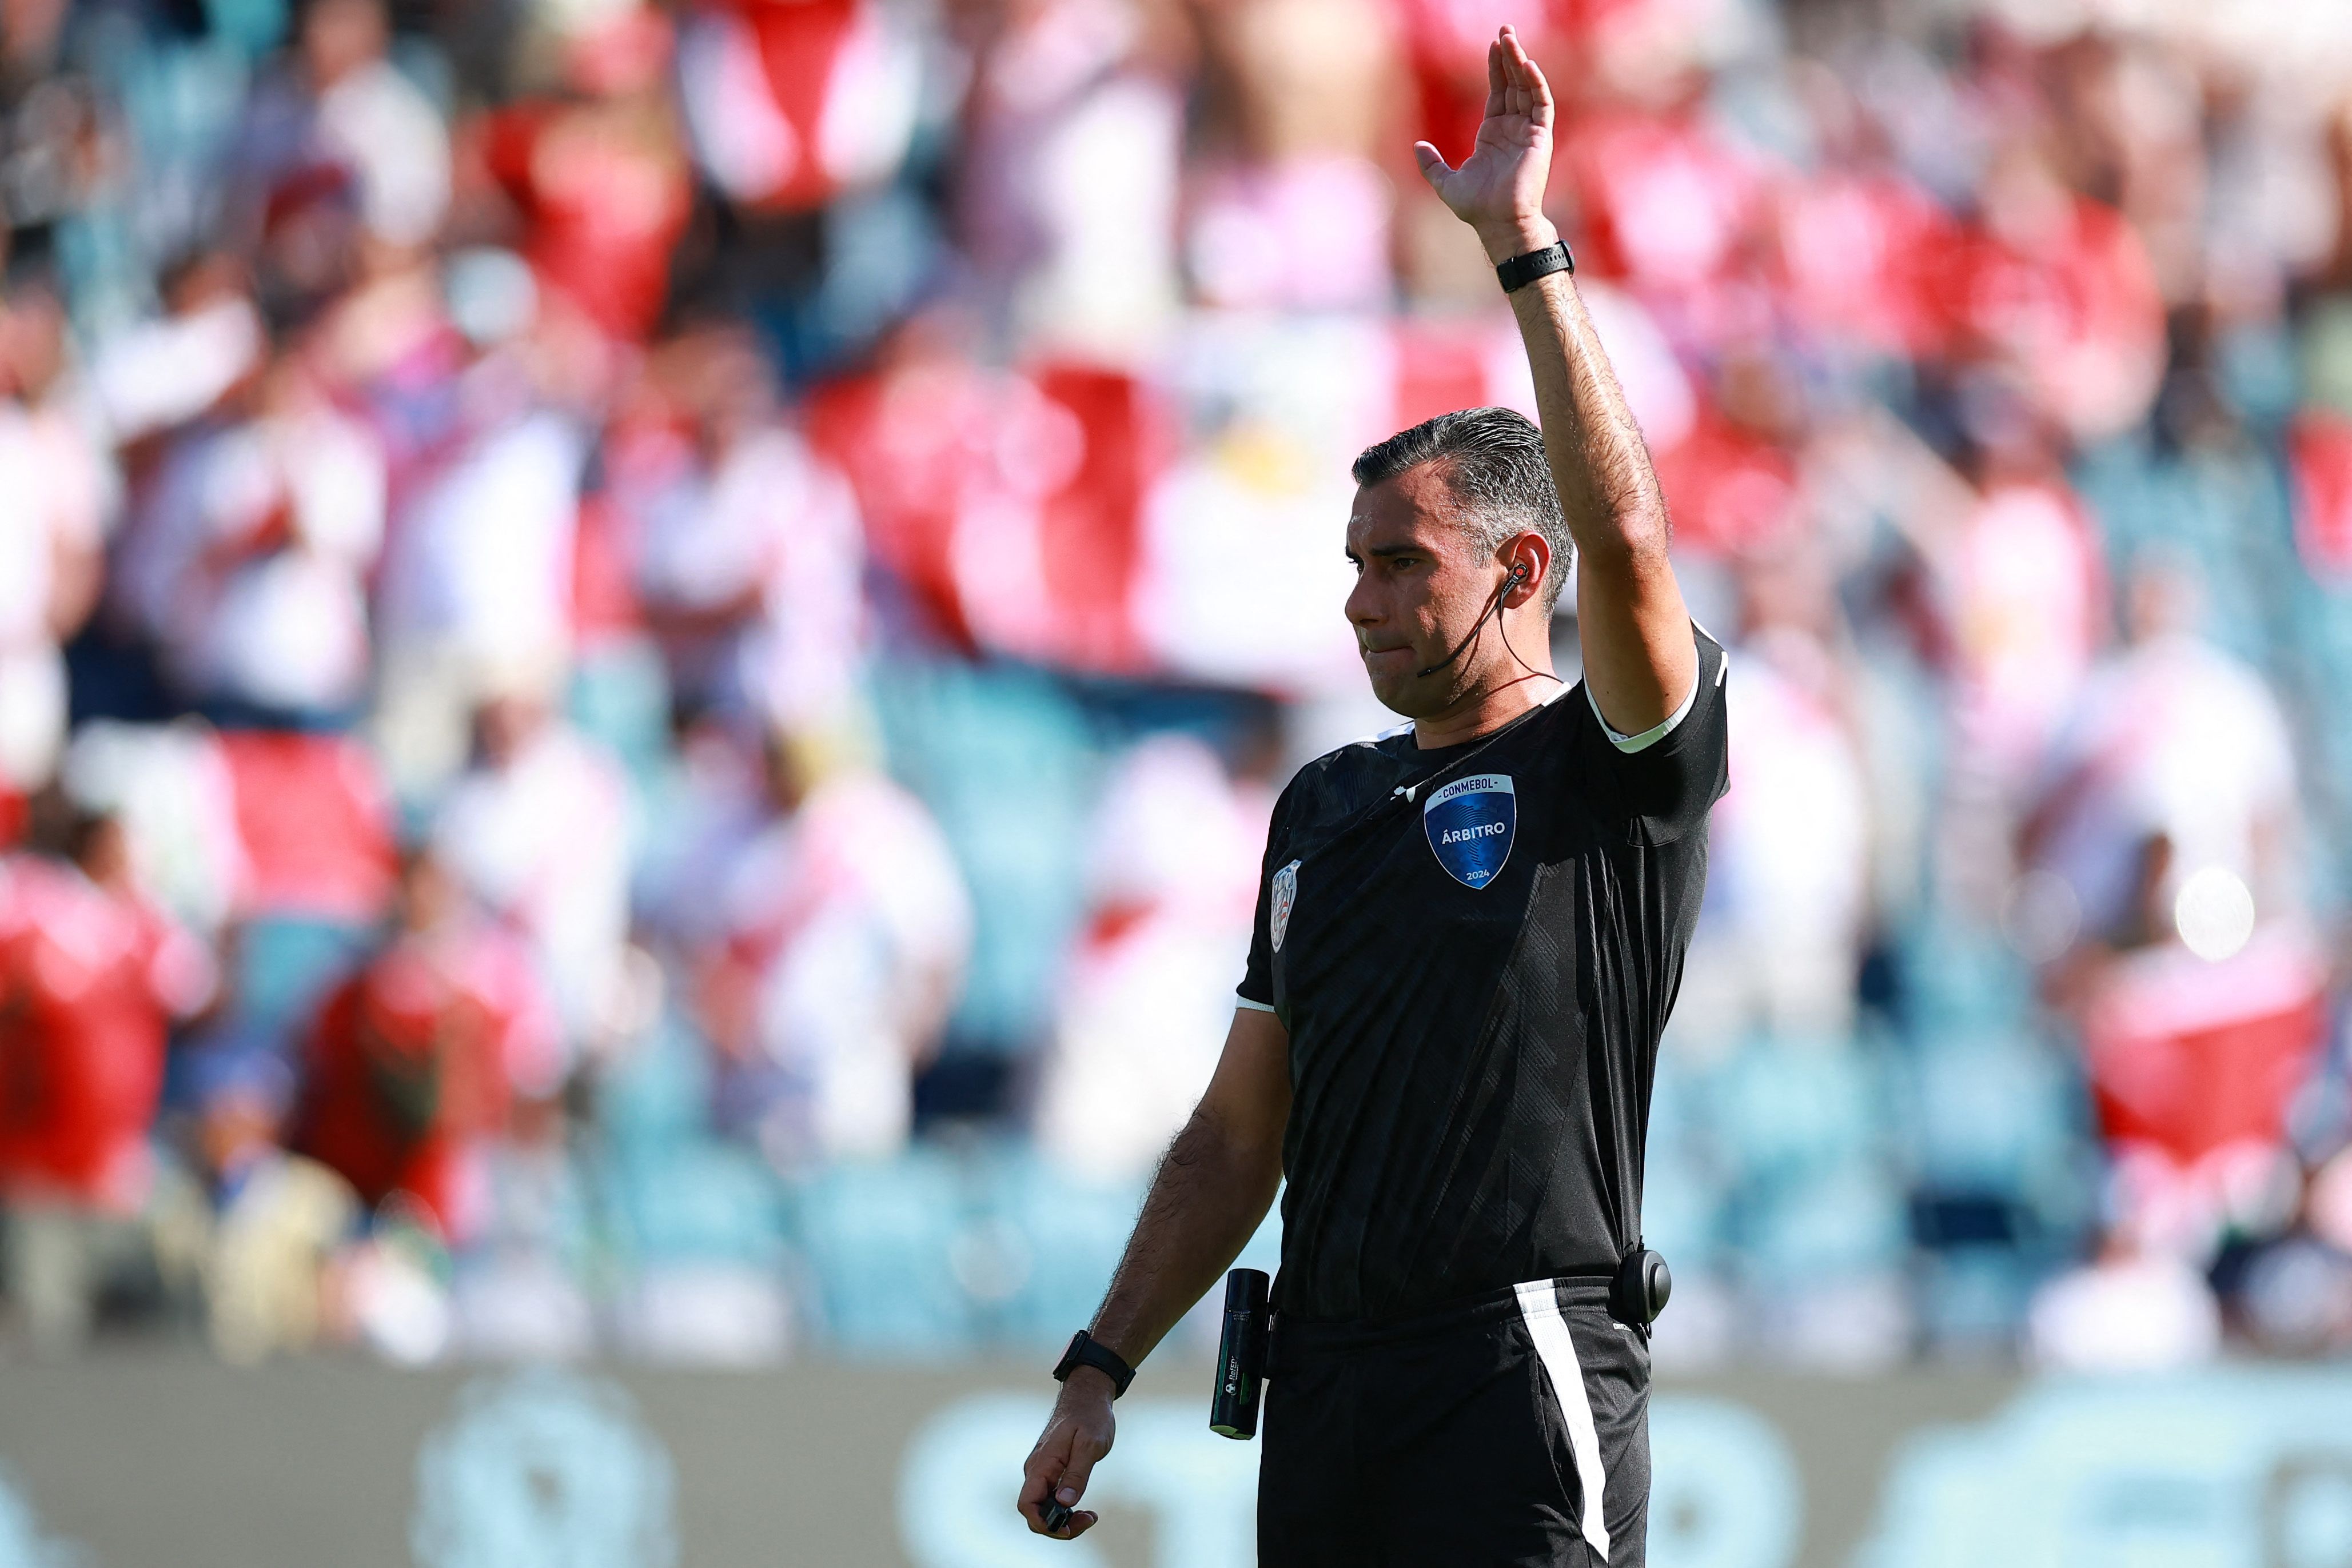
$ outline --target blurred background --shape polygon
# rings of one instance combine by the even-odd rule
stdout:
[[[1561,99],[1550,200],[1666,485],[1688,597],[1733,653],[1733,767],[1701,928],[1659,1069],[1644,1218],[1678,1281],[1657,1345],[1665,1370],[2152,1369],[2352,1347],[2352,1113],[2341,1031],[2352,830],[2352,9],[2316,0],[5,0],[0,21],[0,1341],[14,1360],[173,1344],[241,1364],[327,1350],[406,1364],[597,1357],[636,1365],[1042,1360],[1091,1313],[1157,1155],[1204,1083],[1231,1012],[1272,798],[1302,759],[1380,728],[1340,610],[1348,462],[1361,445],[1452,407],[1533,403],[1515,331],[1475,244],[1418,182],[1411,141],[1467,147],[1493,27],[1516,23]]]

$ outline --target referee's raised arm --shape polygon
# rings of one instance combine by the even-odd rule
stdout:
[[[1414,149],[1423,177],[1450,209],[1472,226],[1498,269],[1520,258],[1520,271],[1556,267],[1508,293],[1529,359],[1546,453],[1577,553],[1577,612],[1586,685],[1607,726],[1622,735],[1639,735],[1667,720],[1696,688],[1697,658],[1690,621],[1668,559],[1669,521],[1649,453],[1578,292],[1563,252],[1551,254],[1559,235],[1542,210],[1552,151],[1554,103],[1548,81],[1507,26],[1488,47],[1489,91],[1474,151],[1458,168],[1449,167],[1433,145],[1419,141]]]

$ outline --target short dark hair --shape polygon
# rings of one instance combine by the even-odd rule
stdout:
[[[1497,406],[1446,413],[1402,432],[1364,450],[1352,464],[1352,476],[1362,487],[1384,483],[1424,464],[1443,464],[1442,476],[1456,502],[1457,519],[1475,544],[1492,550],[1514,535],[1531,530],[1541,534],[1550,548],[1551,560],[1538,601],[1548,614],[1565,586],[1574,554],[1538,425],[1516,411]]]

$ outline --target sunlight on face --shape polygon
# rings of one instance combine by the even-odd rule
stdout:
[[[1459,692],[1468,673],[1462,665],[1420,674],[1446,659],[1450,639],[1463,636],[1477,618],[1494,587],[1483,562],[1454,518],[1452,494],[1428,464],[1390,480],[1359,489],[1347,528],[1347,553],[1358,577],[1345,605],[1375,696],[1391,710],[1412,718],[1441,711]]]

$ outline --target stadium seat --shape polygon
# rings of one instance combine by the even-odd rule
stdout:
[[[1995,930],[1932,911],[1913,922],[1901,939],[1909,1027],[1913,1032],[1981,1030],[1996,1032],[2027,1026],[2034,1012],[2031,973]]]
[[[240,1027],[289,1047],[307,1026],[327,990],[361,961],[373,935],[367,926],[346,922],[294,915],[264,915],[247,921],[239,929],[234,951],[234,1003]]]
[[[568,716],[583,737],[608,747],[643,790],[668,765],[671,692],[658,650],[646,642],[614,641],[583,655],[572,674],[566,703]]]
[[[1718,1260],[1724,1239],[1725,1195],[1714,1174],[1683,1147],[1662,1148],[1654,1137],[1645,1167],[1642,1207],[1642,1236],[1647,1245],[1664,1254],[1676,1271],[1711,1269]]]
[[[1006,1044],[1035,1039],[1043,1030],[1061,954],[1080,915],[1083,841],[1067,825],[1085,819],[1096,760],[1083,715],[1068,693],[1041,674],[1013,667],[934,666],[877,670],[875,694],[893,772],[933,811],[966,877],[974,904],[976,936],[969,977],[953,1028],[961,1040]]]
[[[680,1260],[721,1260],[778,1266],[783,1258],[784,1224],[778,1182],[751,1151],[713,1141],[694,1141],[649,1158],[611,1160],[604,1175],[620,1246],[640,1261]]]
[[[1710,1125],[1707,1074],[1670,1042],[1658,1057],[1650,1116],[1642,1207],[1642,1226],[1646,1243],[1665,1254],[1674,1269],[1685,1271],[1713,1265],[1724,1242],[1726,1191],[1714,1128]]]
[[[1938,1250],[1918,1260],[1920,1329],[1926,1341],[1941,1354],[1958,1356],[2000,1357],[2012,1353],[2041,1270],[2033,1260],[2009,1247],[1980,1245]]]
[[[953,1253],[966,1218],[963,1186],[952,1161],[936,1151],[918,1148],[887,1161],[845,1163],[824,1170],[796,1186],[799,1236],[813,1279],[820,1329],[830,1347],[848,1355],[908,1360],[941,1360],[972,1351],[979,1342],[966,1291],[959,1282]]]
[[[1725,1147],[1742,1180],[1794,1178],[1825,1166],[1843,1166],[1862,1156],[1880,1135],[1885,1121],[1884,1082],[1876,1061],[1850,1039],[1794,1040],[1767,1035],[1754,1038],[1725,1065],[1711,1088]]]
[[[1902,1145],[1915,1180],[1933,1188],[1978,1190],[2021,1197],[2042,1184],[2063,1162],[2087,1127],[2080,1118],[2081,1084],[2055,1052],[2020,1034],[1929,1034],[1916,1042],[1899,1068],[1906,1124]]]
[[[1006,1146],[991,1159],[987,1175],[988,1209],[1018,1237],[1026,1259],[1022,1284],[1003,1304],[1000,1333],[1013,1344],[1034,1349],[1058,1348],[1074,1329],[1088,1322],[1103,1295],[1145,1196],[1143,1182],[1100,1182],[1081,1177],[1027,1150]]]
[[[1908,1230],[1899,1183],[1882,1163],[1863,1157],[1820,1166],[1785,1180],[1751,1184],[1735,1198],[1737,1233],[1751,1279],[1768,1290],[1790,1291],[1826,1279],[1860,1277],[1895,1270],[1904,1258]]]
[[[625,1158],[644,1160],[708,1133],[712,1092],[712,1070],[706,1044],[689,1025],[673,1012],[657,1021],[639,1043],[598,1081],[595,1120],[616,1153]]]

